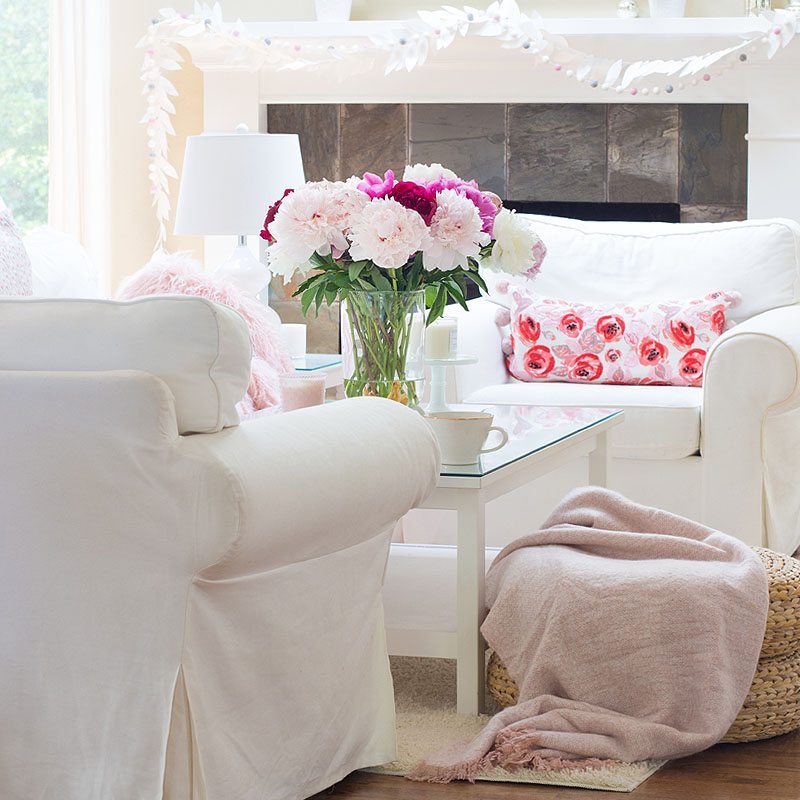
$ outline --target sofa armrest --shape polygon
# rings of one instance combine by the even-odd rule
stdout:
[[[771,420],[800,407],[800,304],[773,309],[755,316],[723,335],[709,352],[705,367],[701,449],[704,465],[705,522],[756,546],[766,542],[765,511],[762,501],[768,456],[765,441]],[[800,452],[800,430],[796,431],[796,452]],[[796,469],[791,465],[782,465],[782,469]],[[775,547],[774,535],[768,543]]]
[[[359,398],[247,421],[237,427],[212,435],[187,437],[182,444],[187,455],[200,458],[221,469],[238,510],[238,523],[233,531],[223,531],[218,541],[214,564],[202,574],[217,580],[230,574],[251,574],[318,557],[362,543],[390,529],[407,511],[421,503],[434,488],[439,472],[439,450],[433,433],[420,415],[392,401],[375,398]],[[213,543],[204,551],[214,553]]]
[[[455,368],[456,402],[463,402],[472,394],[484,387],[508,382],[508,375],[502,350],[502,332],[495,322],[495,315],[502,307],[483,298],[479,298],[468,303],[470,311],[466,312],[459,306],[448,307],[447,314],[458,318],[458,346],[461,354],[478,356],[478,364]]]

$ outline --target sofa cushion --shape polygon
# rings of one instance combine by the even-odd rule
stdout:
[[[800,301],[800,225],[794,221],[778,219],[720,223],[681,224],[659,223],[589,222],[535,215],[525,215],[547,246],[548,255],[534,285],[536,291],[550,296],[596,304],[640,304],[683,297],[701,297],[716,290],[737,291],[742,295],[742,303],[730,313],[732,322],[740,322],[769,309]],[[485,271],[492,299],[508,307],[511,296],[495,293],[498,277]]]
[[[579,406],[623,409],[625,413],[624,423],[611,430],[612,456],[617,458],[666,460],[683,458],[698,453],[700,444],[702,389],[691,387],[661,386],[623,386],[595,384],[543,383],[534,384],[515,382],[484,387],[466,398],[465,402],[487,405]]]
[[[504,349],[510,374],[520,380],[530,382],[556,381],[642,385],[663,384],[682,386],[701,386],[707,351],[724,331],[729,310],[740,301],[739,296],[717,291],[704,298],[660,302],[639,306],[625,304],[603,305],[586,304],[515,291],[511,317],[511,332]]]
[[[215,432],[239,422],[236,405],[244,396],[249,381],[251,352],[248,330],[244,320],[230,309],[202,298],[163,296],[125,302],[85,299],[25,299],[0,301],[0,370],[41,371],[77,371],[136,370],[154,374],[166,383],[174,396],[179,433]]]

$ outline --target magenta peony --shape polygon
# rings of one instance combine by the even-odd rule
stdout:
[[[378,199],[387,196],[391,191],[395,183],[393,170],[387,170],[382,178],[378,175],[368,172],[364,173],[362,181],[358,183],[357,188],[373,199]]]
[[[422,217],[426,224],[430,225],[437,208],[434,192],[424,185],[409,181],[400,181],[394,187],[389,196],[405,207],[415,211]]]
[[[270,234],[269,229],[270,224],[273,222],[284,199],[295,190],[291,188],[287,188],[281,197],[273,204],[269,208],[264,222],[263,229],[260,233],[260,237],[271,244],[275,242],[275,238]]]

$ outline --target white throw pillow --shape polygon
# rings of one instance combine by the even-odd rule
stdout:
[[[33,279],[33,294],[38,297],[65,298],[99,298],[98,280],[95,269],[87,253],[78,241],[70,235],[46,226],[35,229],[24,237],[24,245],[30,259]]]
[[[31,263],[21,237],[10,210],[4,208],[0,213],[0,295],[11,296],[25,296],[33,294]]]

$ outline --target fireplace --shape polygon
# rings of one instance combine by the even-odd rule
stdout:
[[[515,202],[635,202],[680,203],[683,221],[782,216],[800,219],[800,103],[792,103],[800,60],[800,45],[795,41],[773,61],[753,53],[745,65],[712,77],[711,82],[688,81],[671,95],[640,92],[635,101],[625,92],[604,91],[541,65],[536,66],[520,51],[503,49],[492,38],[469,37],[431,54],[425,67],[384,76],[382,60],[365,57],[361,64],[338,62],[319,70],[277,71],[268,65],[256,70],[247,62],[233,63],[202,38],[186,43],[194,63],[204,74],[203,130],[233,130],[240,122],[264,131],[282,127],[300,133],[326,128],[324,143],[306,155],[307,166],[326,162],[336,168],[329,175],[348,175],[375,164],[397,168],[411,158],[422,161],[470,158],[478,151],[491,155],[492,174],[474,176],[489,189],[489,179],[507,181],[496,193]],[[743,17],[624,20],[608,17],[599,19],[549,19],[548,28],[586,52],[629,60],[678,57],[717,50],[757,24]],[[319,37],[355,46],[392,29],[393,22],[345,23],[335,28],[321,23],[275,22],[249,23],[248,28],[261,36],[304,39]],[[328,349],[334,342],[338,316],[331,315],[310,337],[316,349]],[[205,261],[217,264],[231,250],[229,239],[205,237]],[[443,128],[436,118],[436,107],[462,116]],[[427,110],[430,136],[414,132]],[[459,140],[459,130],[479,130],[480,136]],[[448,137],[452,145],[438,159],[432,156]],[[460,174],[471,173],[461,162],[452,164]],[[292,305],[281,287],[285,309]]]
[[[264,129],[273,133],[299,132],[307,180],[346,179],[352,175],[392,169],[399,174],[406,163],[439,162],[504,198],[507,206],[520,211],[590,220],[689,222],[737,220],[746,218],[748,106],[741,104],[583,104],[464,103],[388,104],[270,104],[263,108]],[[309,320],[309,348],[326,352],[339,346],[339,312],[324,307],[317,318]],[[285,322],[303,321],[298,300],[291,297],[296,285],[276,281],[272,285],[271,302]]]

